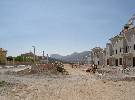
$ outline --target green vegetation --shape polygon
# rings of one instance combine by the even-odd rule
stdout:
[[[22,61],[33,62],[33,58],[21,56],[17,56],[15,59],[15,61],[24,62]]]
[[[17,56],[15,59],[15,61],[23,61],[23,57],[21,56]]]

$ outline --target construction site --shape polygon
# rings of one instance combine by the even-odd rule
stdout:
[[[83,100],[81,99],[87,100],[91,100],[89,99],[96,100],[134,100],[135,86],[134,81],[135,83],[135,69],[133,69],[129,71],[122,72],[122,70],[118,68],[114,67],[101,68],[97,68],[93,71],[92,67],[82,65],[78,66],[74,66],[67,64],[61,64],[55,63],[53,67],[43,66],[38,67],[38,68],[34,67],[32,68],[29,66],[14,68],[1,68],[0,71],[0,99],[3,100]]]
[[[87,20],[80,21],[81,17],[76,17],[73,20],[71,16],[64,16],[64,12],[68,13],[73,11],[68,9],[70,12],[63,11],[62,15],[60,7],[55,13],[61,13],[57,17],[63,20],[58,28],[55,26],[59,25],[56,18],[52,19],[54,13],[48,12],[47,20],[43,21],[45,15],[36,20],[35,13],[30,15],[35,17],[33,19],[30,17],[30,21],[26,20],[28,16],[26,17],[25,21],[19,23],[27,22],[34,22],[36,23],[29,24],[31,27],[27,27],[27,23],[25,28],[30,32],[30,36],[20,35],[16,35],[20,37],[28,39],[27,43],[23,39],[24,45],[21,40],[17,39],[19,43],[17,50],[20,45],[25,48],[24,50],[28,51],[26,44],[29,43],[30,39],[29,37],[31,36],[34,45],[39,45],[37,46],[32,46],[32,51],[26,53],[22,49],[14,52],[14,49],[11,49],[13,54],[18,56],[7,56],[9,51],[0,47],[0,100],[135,100],[135,22],[135,14],[131,16],[125,25],[123,25],[121,30],[114,36],[109,38],[107,43],[104,43],[106,47],[95,46],[97,47],[92,47],[88,51],[81,53],[74,53],[70,55],[64,56],[56,55],[59,59],[50,56],[47,52],[47,44],[48,45],[52,46],[51,49],[56,48],[57,50],[52,50],[51,52],[55,51],[60,50],[62,53],[63,48],[68,49],[66,48],[72,49],[72,47],[77,48],[82,48],[86,44],[77,42],[77,40],[81,39],[81,42],[86,39],[82,39],[82,36],[75,35],[70,35],[66,33],[70,33],[70,27],[73,34],[74,32],[79,33],[80,31],[88,33],[87,31],[81,30],[82,26],[77,26],[79,23],[84,26],[83,22],[87,22]],[[54,34],[50,36],[49,33],[44,35],[41,34],[37,35],[38,33],[42,32],[37,30],[34,26],[38,27],[38,25],[40,30],[42,26],[44,30],[51,30],[52,33],[59,32],[63,27],[66,31],[65,33],[66,35],[60,34],[64,36],[67,40],[65,40],[61,37],[60,39]],[[40,6],[36,7],[33,11],[38,11],[42,15],[46,9],[40,12],[40,11],[44,6],[39,3]],[[75,38],[77,44],[69,45],[64,44],[64,46],[59,49],[57,47],[59,45],[61,46],[60,42],[64,41],[68,44],[75,42]],[[74,16],[76,10],[78,10],[78,6],[80,7],[79,12],[83,9],[79,6],[84,2],[80,2],[75,8],[73,15]],[[40,25],[41,22],[47,23],[47,21],[50,23],[46,24],[51,27],[49,28],[42,24]],[[65,19],[67,20],[68,28],[67,28],[65,23],[62,23]],[[88,6],[84,7],[88,2],[83,3],[83,7],[88,9]],[[57,23],[53,24],[48,20],[52,17],[51,21]],[[72,23],[75,20],[76,23],[68,24],[70,19]],[[105,19],[101,22],[109,24]],[[94,20],[93,23],[95,24],[100,20]],[[77,16],[83,15],[84,13],[78,13]],[[37,38],[42,42],[35,42]],[[32,33],[32,32],[36,33],[36,36],[35,38]],[[100,13],[96,15],[101,19]],[[58,2],[54,2],[52,7],[57,6],[54,4]],[[46,7],[50,7],[51,2]],[[34,29],[34,31],[29,31],[29,29]],[[56,47],[55,42],[59,42]],[[47,40],[45,37],[52,38]],[[76,30],[72,29],[73,25]],[[93,41],[94,36],[90,39]],[[84,24],[88,26],[88,22]],[[48,32],[43,31],[44,34]],[[59,5],[62,5],[61,1]],[[96,10],[92,10],[93,13]],[[84,19],[87,19],[86,15]],[[19,33],[19,27],[17,31]],[[69,36],[71,40],[67,38]],[[68,53],[68,50],[64,52]],[[28,5],[24,6],[27,8]],[[71,8],[74,7],[73,4]],[[70,8],[68,5],[67,8]],[[92,42],[89,44],[92,45]],[[46,46],[44,49],[43,46]],[[32,9],[35,7],[34,5]],[[31,10],[31,8],[27,10]],[[39,11],[36,9],[40,9]],[[95,35],[95,37],[99,37]],[[71,43],[68,41],[72,41]],[[81,43],[83,46],[81,47]],[[39,50],[36,49],[39,48]]]
[[[44,56],[40,57],[42,61],[36,60],[35,49],[34,47],[34,53],[30,53],[22,54],[23,57],[31,58],[30,57],[34,58],[33,63],[30,59],[28,60],[23,60],[20,62],[14,60],[10,61],[9,65],[4,65],[4,64],[0,66],[0,100],[135,100],[135,73],[134,60],[134,43],[135,39],[128,40],[127,41],[127,36],[135,34],[135,29],[133,25],[133,22],[135,18],[134,15],[129,22],[123,29],[118,36],[113,37],[117,40],[112,40],[112,44],[107,43],[107,48],[105,49],[98,47],[93,48],[91,53],[90,63],[84,64],[83,62],[79,63],[64,62],[59,60],[49,60],[48,53],[45,58],[43,50],[43,55]],[[122,44],[119,44],[120,40],[123,40]],[[115,44],[117,41],[117,47]],[[131,50],[130,46],[133,46]],[[118,52],[118,48],[121,50]],[[132,61],[126,61],[130,59]],[[29,60],[31,63],[28,63]],[[132,31],[129,33],[127,32]],[[5,50],[4,53],[5,55]]]

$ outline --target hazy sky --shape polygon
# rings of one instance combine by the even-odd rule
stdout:
[[[80,52],[85,50],[89,50],[94,47],[97,46],[105,47],[106,42],[114,35],[118,34],[124,24],[126,24],[128,20],[135,12],[135,0],[0,0],[0,47],[4,48],[8,50],[8,55],[14,56],[23,53],[28,52],[33,50],[32,45],[36,45],[37,52],[40,56],[42,54],[42,50],[49,54],[58,53],[64,55],[69,54],[73,52]]]

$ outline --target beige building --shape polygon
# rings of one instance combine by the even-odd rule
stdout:
[[[105,64],[105,50],[99,47],[96,47],[92,49],[91,54],[91,59],[92,61],[91,62],[97,65],[100,65],[101,66]]]
[[[30,58],[33,59],[34,55],[32,52],[28,52],[30,53],[21,54],[22,57]],[[37,57],[36,54],[35,56]]]
[[[0,64],[6,64],[6,57],[7,51],[2,48],[0,48]]]
[[[93,48],[91,52],[91,60],[94,64],[98,65],[102,65],[117,66],[123,66],[123,65],[127,66],[131,66],[135,67],[135,30],[134,23],[133,23],[135,19],[135,15],[133,15],[131,19],[128,22],[123,28],[121,32],[117,35],[111,38],[109,43],[106,44],[106,48],[103,50],[102,48],[98,47]]]
[[[135,29],[134,25],[135,15],[133,15],[129,20],[127,24],[123,27],[122,31],[116,36],[115,36],[110,39],[110,43],[107,43],[106,46],[106,65],[115,66],[124,66],[122,65],[130,66],[134,66],[135,68]]]
[[[129,66],[135,66],[135,27],[131,27],[133,28],[125,28],[119,33],[120,34],[110,39],[110,43],[107,43],[106,48],[106,65],[115,66],[120,66],[124,65]]]

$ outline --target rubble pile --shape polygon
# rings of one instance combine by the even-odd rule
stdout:
[[[94,64],[90,66],[86,69],[86,72],[93,73],[94,74],[97,70],[97,65]]]
[[[114,67],[110,68],[103,68],[97,69],[97,70],[96,74],[98,78],[103,79],[111,80],[118,81],[135,81],[135,69],[134,71],[135,68],[131,68],[133,69],[129,71],[129,69],[127,73],[127,71],[120,70],[122,69],[118,67],[112,68]]]
[[[42,64],[37,64],[32,66],[31,69],[29,68],[16,72],[11,72],[18,75],[27,75],[31,74],[44,73],[44,72],[52,74],[61,74],[59,73],[63,74],[68,75],[68,72],[64,69],[64,65],[63,64],[59,62],[54,62],[56,63]]]
[[[52,67],[52,64],[36,64],[38,65],[33,65],[31,69],[31,73],[39,73],[52,69],[53,65]]]
[[[31,69],[28,68],[17,72],[16,73],[17,75],[21,75],[19,74],[24,75],[31,74]]]
[[[60,72],[60,73],[68,75],[69,73],[64,69],[64,65],[61,63],[56,62],[53,64],[53,68],[55,68],[55,71]]]

